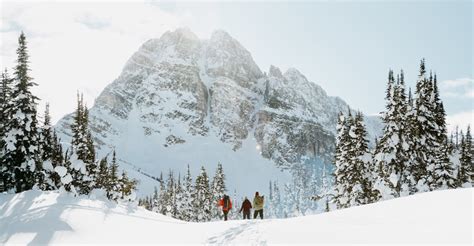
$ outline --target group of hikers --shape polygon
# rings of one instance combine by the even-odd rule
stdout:
[[[250,219],[250,211],[253,207],[254,213],[253,218],[256,219],[258,215],[263,220],[263,216],[264,196],[259,196],[259,192],[256,192],[253,201],[253,206],[252,204],[246,196],[244,200],[239,211],[239,213],[243,213],[243,219]],[[232,203],[229,196],[228,195],[224,195],[221,200],[219,200],[218,206],[221,206],[224,216],[224,220],[227,221],[229,212],[232,208]]]

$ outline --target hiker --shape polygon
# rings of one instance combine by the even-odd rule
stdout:
[[[230,196],[224,195],[222,199],[219,202],[218,206],[221,206],[224,214],[224,221],[227,221],[227,216],[229,211],[232,207],[232,203],[229,197]]]
[[[250,210],[252,207],[251,203],[246,196],[245,199],[243,202],[240,210],[239,213],[243,211],[243,217],[244,221],[246,219],[250,219]]]
[[[263,219],[263,212],[264,200],[264,196],[259,196],[259,192],[256,192],[253,202],[254,214],[254,219],[256,219],[258,214],[259,214],[260,218]]]

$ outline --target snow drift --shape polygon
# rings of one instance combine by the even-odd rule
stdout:
[[[287,219],[283,219],[195,223],[180,221],[154,213],[132,205],[118,204],[96,197],[75,197],[57,192],[30,191],[12,195],[0,195],[0,244],[102,244],[106,243],[117,244],[141,244],[145,243],[162,244],[177,243],[214,244],[294,244],[337,243],[396,243],[463,244],[472,245],[472,221],[473,189],[460,189],[425,193],[393,200],[316,215]]]

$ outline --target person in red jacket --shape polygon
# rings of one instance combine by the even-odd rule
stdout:
[[[229,197],[230,196],[224,195],[222,199],[219,201],[218,205],[222,207],[222,210],[224,214],[224,221],[227,221],[227,216],[230,209],[232,209],[232,203]]]
[[[250,219],[250,210],[252,207],[251,203],[246,196],[245,199],[243,203],[242,204],[241,208],[239,212],[242,212],[243,210],[243,219]]]

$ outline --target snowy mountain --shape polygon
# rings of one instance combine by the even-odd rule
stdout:
[[[458,189],[425,193],[372,204],[315,215],[286,219],[252,220],[235,220],[203,223],[183,222],[131,205],[117,204],[97,196],[93,199],[85,197],[73,197],[68,193],[61,194],[57,191],[45,192],[31,190],[17,194],[0,194],[0,244],[12,245],[77,244],[204,244],[231,245],[250,244],[254,245],[281,244],[289,245],[302,244],[372,244],[379,245],[383,244],[472,245],[472,205],[473,189]]]
[[[266,191],[269,179],[285,181],[289,179],[288,170],[303,157],[317,157],[324,162],[330,162],[334,147],[336,119],[338,112],[347,110],[348,106],[341,98],[328,96],[322,88],[309,80],[297,70],[292,68],[283,73],[273,65],[266,74],[256,65],[250,53],[239,42],[223,31],[215,31],[209,40],[201,40],[187,28],[164,33],[161,38],[146,41],[127,62],[118,78],[106,87],[90,110],[90,126],[101,156],[116,150],[122,167],[141,180],[140,191],[148,193],[157,183],[139,173],[155,176],[170,170],[183,173],[188,163],[195,174],[203,164],[212,175],[218,162],[223,164],[230,192],[238,191],[249,195],[256,190]],[[70,143],[72,113],[59,121],[56,127],[64,143]],[[374,139],[381,127],[380,121],[368,118],[369,139]]]

